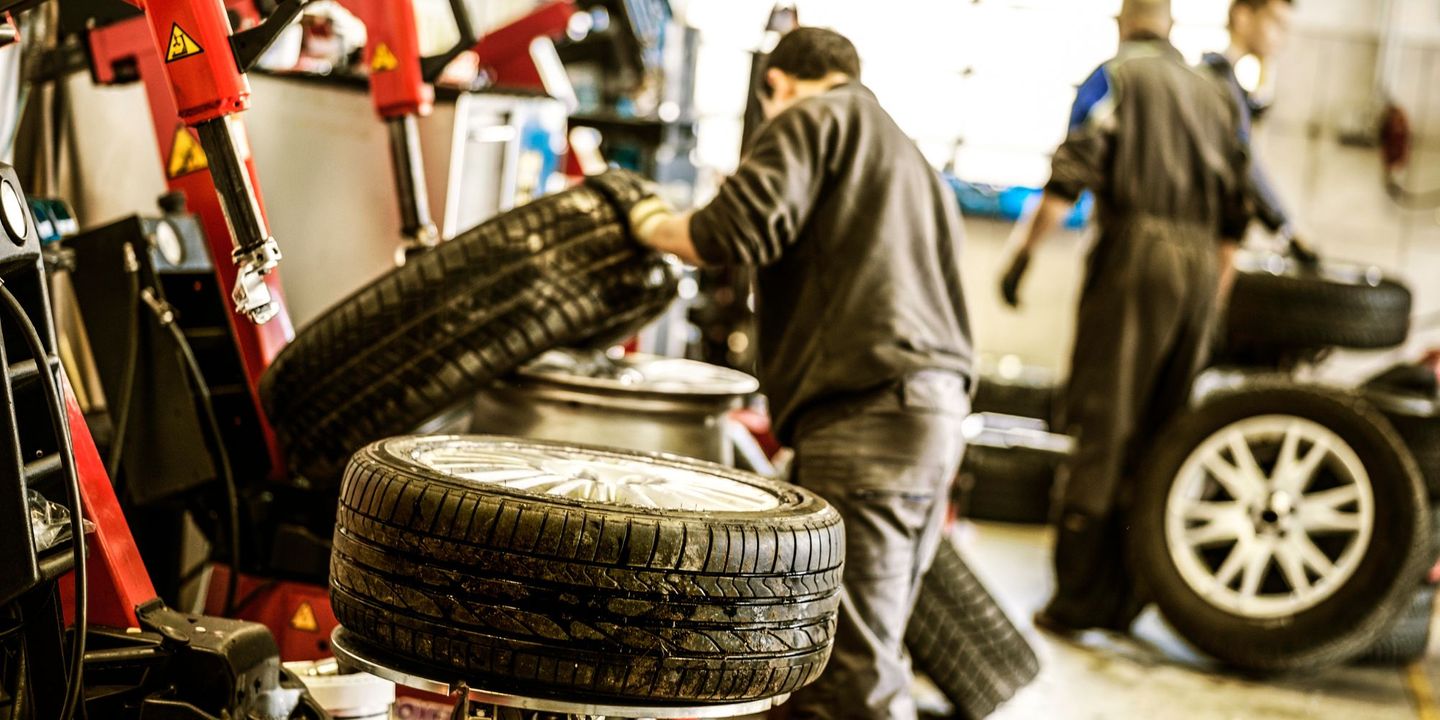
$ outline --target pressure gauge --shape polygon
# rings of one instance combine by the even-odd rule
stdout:
[[[14,244],[19,245],[23,244],[28,235],[27,211],[24,202],[15,186],[7,180],[0,180],[0,220],[3,224],[6,232]]]
[[[156,227],[154,234],[154,241],[157,249],[166,262],[174,266],[179,266],[184,260],[184,246],[174,226],[169,221],[160,221]]]

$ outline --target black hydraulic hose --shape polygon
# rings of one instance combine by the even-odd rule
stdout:
[[[85,536],[81,494],[65,412],[65,403],[38,332],[13,294],[0,282],[0,302],[6,307],[21,330],[21,335],[40,369],[39,375],[50,398],[49,407],[51,423],[58,443],[61,462],[69,482],[68,493],[71,504],[71,523],[75,604],[70,666],[60,720],[70,720],[75,716],[83,687],[83,665],[88,624],[88,575],[85,560]]]
[[[140,284],[138,263],[132,246],[127,243],[125,247],[125,271],[128,277],[129,287],[127,310],[128,325],[126,355],[119,395],[115,400],[117,405],[111,408],[112,426],[112,438],[106,465],[107,473],[112,483],[117,482],[119,467],[122,458],[131,407],[133,403],[134,385],[136,378],[139,350]]]
[[[239,505],[237,484],[221,428],[214,410],[212,397],[202,371],[190,345],[175,320],[173,309],[147,289],[142,292],[140,297],[154,313],[159,323],[170,332],[181,353],[208,427],[226,493],[230,570],[228,574],[223,614],[227,616],[232,615],[235,609],[240,569],[240,550]]]

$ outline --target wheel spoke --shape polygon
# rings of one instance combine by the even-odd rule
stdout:
[[[1293,543],[1287,542],[1277,546],[1274,554],[1277,564],[1294,592],[1298,594],[1310,591],[1311,585],[1305,568],[1305,564]]]
[[[1299,422],[1291,422],[1286,429],[1277,460],[1271,475],[1271,483],[1272,489],[1283,489],[1282,485],[1288,481],[1300,461],[1299,454],[1299,447],[1301,435]]]
[[[1239,593],[1246,598],[1253,598],[1257,596],[1259,590],[1265,574],[1269,567],[1273,552],[1271,544],[1260,539],[1250,544],[1249,552],[1244,561],[1244,565]]]
[[[1323,579],[1335,571],[1335,564],[1324,554],[1304,532],[1291,532],[1286,542],[1292,546],[1298,557],[1304,564],[1312,569]]]
[[[637,505],[654,508],[660,508],[661,506],[650,494],[647,488],[641,485],[630,485],[631,500],[635,501]]]
[[[1346,512],[1339,510],[1341,506],[1357,502],[1361,496],[1357,485],[1347,485],[1311,494],[1302,497],[1298,510],[1297,521],[1308,532],[1356,532],[1360,530],[1362,521],[1360,512]]]
[[[1254,539],[1241,538],[1227,556],[1215,573],[1215,580],[1220,586],[1228,588],[1245,565],[1245,562],[1249,555],[1251,546],[1255,543]]]
[[[1237,542],[1245,535],[1253,534],[1253,526],[1246,516],[1243,506],[1234,502],[1224,503],[1198,502],[1186,508],[1185,519],[1204,523],[1185,530],[1185,540],[1190,546],[1197,548],[1211,546],[1227,542]]]
[[[1267,489],[1268,479],[1255,459],[1247,439],[1244,434],[1233,430],[1228,437],[1228,445],[1235,460],[1235,466],[1241,474],[1249,481],[1256,491],[1261,492]]]
[[[1215,453],[1204,458],[1202,465],[1225,490],[1232,497],[1237,501],[1244,503],[1257,496],[1264,490],[1251,478],[1246,476],[1243,471],[1227,463]]]
[[[1280,488],[1292,494],[1302,494],[1313,479],[1320,465],[1331,450],[1328,440],[1324,438],[1318,438],[1314,443],[1303,458],[1299,458],[1287,471],[1284,475],[1277,478],[1282,484]]]

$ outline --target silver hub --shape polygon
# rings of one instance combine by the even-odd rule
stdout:
[[[411,452],[411,459],[434,470],[473,482],[496,484],[517,490],[595,502],[670,510],[725,512],[758,512],[779,508],[779,499],[765,490],[724,476],[675,465],[578,448],[550,448],[521,445],[482,444],[460,442],[426,445]]]
[[[1250,618],[1274,618],[1302,612],[1329,598],[1353,575],[1368,547],[1375,517],[1373,491],[1368,472],[1352,448],[1332,430],[1307,419],[1282,414],[1247,418],[1220,429],[1194,449],[1181,467],[1168,495],[1164,528],[1169,553],[1185,583],[1205,600],[1231,613]]]

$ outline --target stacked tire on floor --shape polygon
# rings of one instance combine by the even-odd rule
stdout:
[[[642,196],[642,181],[629,173],[611,171],[582,185],[538,200],[494,218],[388,272],[327,311],[297,335],[274,360],[263,379],[260,394],[297,484],[334,491],[351,454],[372,441],[417,430],[426,420],[471,401],[477,391],[550,348],[619,339],[660,313],[676,297],[678,268],[634,242],[625,223],[627,204]]]
[[[1279,260],[1242,264],[1230,305],[1225,344],[1229,362],[1254,362],[1255,379],[1213,394],[1175,420],[1160,436],[1142,470],[1132,511],[1131,554],[1137,571],[1170,623],[1196,646],[1232,666],[1259,673],[1314,668],[1362,656],[1402,662],[1423,651],[1433,593],[1424,580],[1436,557],[1430,496],[1414,447],[1363,393],[1300,383],[1272,373],[1331,347],[1378,348],[1403,343],[1409,328],[1409,291],[1372,271],[1330,267],[1305,272]]]
[[[355,454],[342,484],[331,569],[332,606],[341,625],[386,656],[389,663],[427,676],[513,694],[636,704],[741,702],[789,693],[815,680],[828,659],[835,627],[844,552],[843,528],[837,512],[820,498],[800,489],[714,464],[640,453],[489,436],[411,436],[382,440]],[[679,505],[663,501],[674,493],[686,499]]]
[[[1385,415],[1415,459],[1425,483],[1432,510],[1432,558],[1440,554],[1440,382],[1436,368],[1426,364],[1401,364],[1381,373],[1367,382],[1362,391],[1367,400]],[[1388,632],[1357,659],[1372,664],[1404,664],[1423,657],[1429,642],[1436,593],[1435,578],[1432,572]]]

